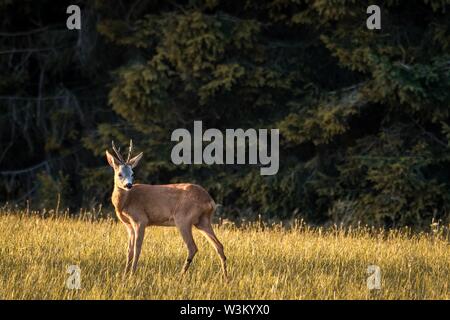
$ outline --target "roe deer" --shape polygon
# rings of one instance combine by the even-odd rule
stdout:
[[[114,189],[112,195],[112,201],[118,218],[126,227],[129,238],[125,274],[136,271],[146,226],[176,226],[180,233],[188,249],[188,254],[182,270],[182,275],[186,272],[198,250],[192,235],[192,226],[194,226],[202,233],[215,249],[221,261],[223,276],[227,279],[226,259],[223,246],[216,236],[211,225],[212,216],[216,208],[216,204],[210,195],[201,186],[188,183],[161,185],[133,184],[133,170],[141,159],[143,152],[131,158],[133,148],[131,140],[126,161],[112,142],[112,146],[115,156],[106,151],[107,161],[114,170]]]

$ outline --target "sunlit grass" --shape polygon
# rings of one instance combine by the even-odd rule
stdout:
[[[301,224],[287,230],[278,226],[266,227],[256,223],[239,229],[231,225],[215,226],[217,234],[225,247],[231,280],[227,283],[222,280],[219,261],[211,247],[198,232],[193,231],[199,250],[187,275],[182,279],[179,274],[186,255],[186,249],[175,228],[147,227],[139,268],[137,274],[124,280],[122,276],[125,260],[126,234],[124,227],[113,220],[94,222],[64,218],[43,219],[35,216],[1,214],[0,222],[0,299],[7,299],[450,299],[450,249],[447,237],[439,229],[433,234],[410,234],[406,231],[389,232],[362,228],[351,230],[309,228]],[[66,287],[68,265],[78,265],[81,270],[81,290],[71,290]],[[367,267],[374,264],[381,268],[381,290],[371,290],[367,288]]]

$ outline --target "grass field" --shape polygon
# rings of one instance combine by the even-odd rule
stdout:
[[[64,218],[44,219],[34,216],[0,214],[0,299],[7,299],[450,299],[450,247],[447,237],[439,230],[435,233],[410,235],[405,231],[382,232],[363,228],[351,230],[310,228],[301,224],[287,230],[277,226],[265,227],[256,224],[243,228],[237,228],[231,225],[215,226],[218,236],[225,246],[231,279],[227,284],[222,280],[218,259],[209,245],[198,232],[194,234],[199,250],[187,275],[182,279],[179,274],[187,252],[175,228],[147,228],[138,273],[133,277],[123,280],[122,276],[125,260],[126,234],[124,227],[113,220],[94,222]],[[368,265],[378,265],[381,271],[381,290],[369,290],[367,286]],[[81,290],[67,289],[66,282],[70,274],[66,272],[69,265],[79,265],[81,272]]]

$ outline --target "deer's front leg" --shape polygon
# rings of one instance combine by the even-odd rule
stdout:
[[[135,234],[134,243],[134,253],[132,267],[132,273],[135,273],[137,266],[139,258],[144,237],[146,224],[144,223],[137,223],[134,227]]]
[[[127,255],[127,259],[125,271],[125,276],[130,271],[134,254],[135,233],[135,232],[130,224],[126,224],[126,226],[128,234],[128,238]]]

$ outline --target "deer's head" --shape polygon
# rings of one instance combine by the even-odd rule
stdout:
[[[118,150],[115,146],[114,142],[112,140],[112,146],[115,156],[106,151],[106,155],[108,163],[114,170],[114,182],[116,186],[122,189],[128,190],[132,188],[133,184],[133,168],[136,167],[143,155],[142,152],[131,159],[131,155],[133,150],[133,144],[131,139],[130,142],[128,154],[126,161],[120,153],[120,149]]]

